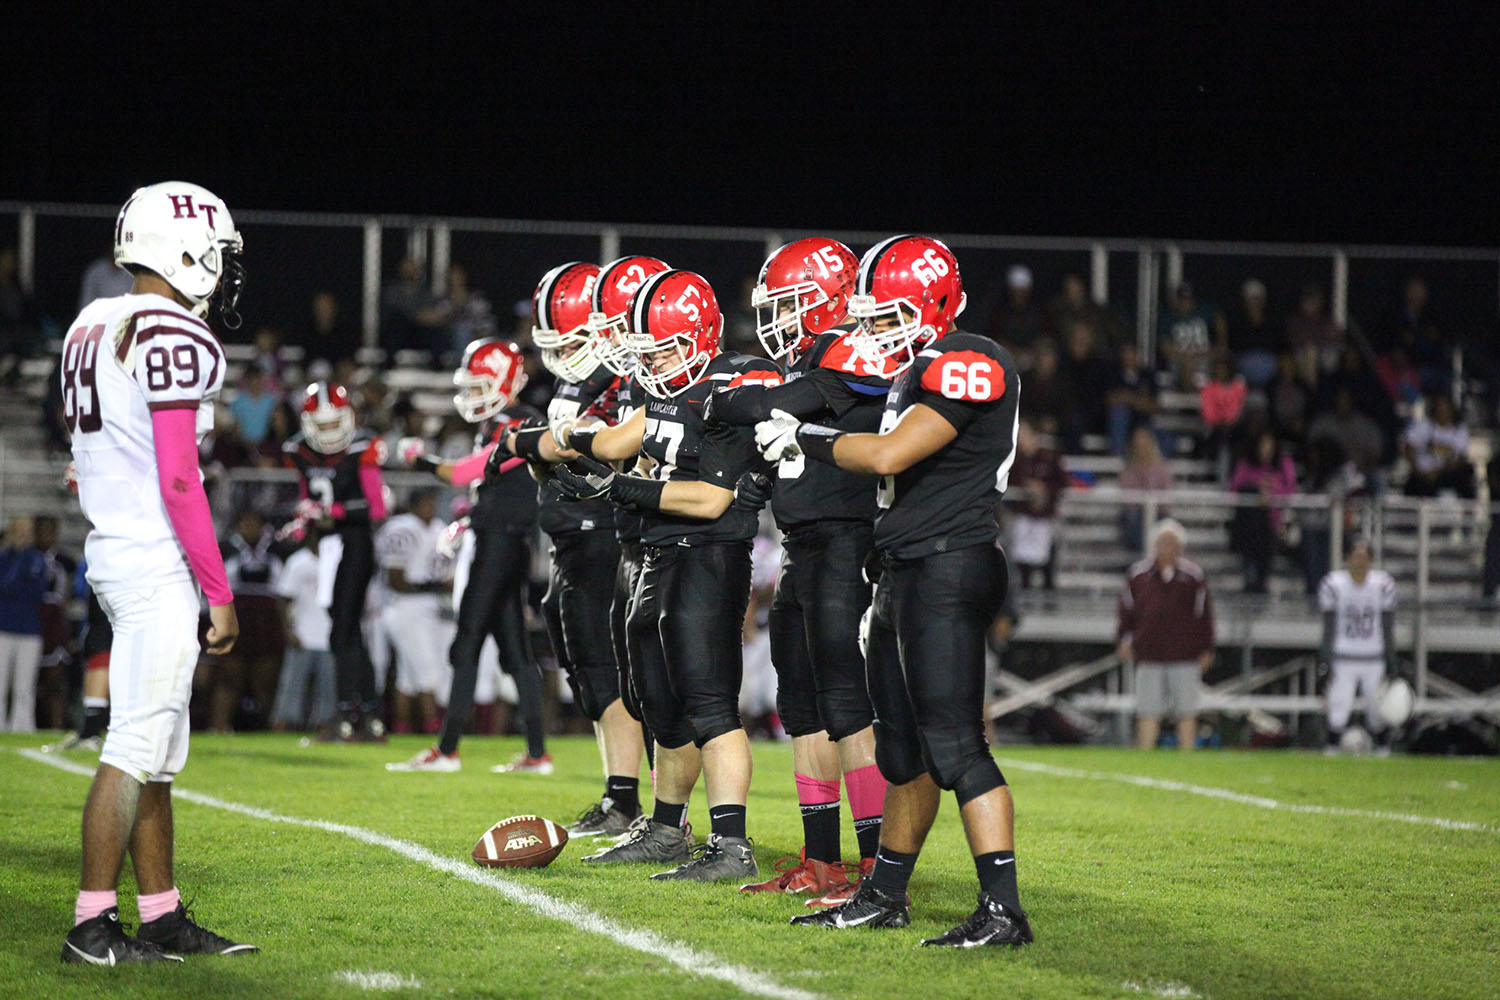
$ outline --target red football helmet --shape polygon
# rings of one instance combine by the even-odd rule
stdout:
[[[599,364],[599,340],[590,331],[588,325],[594,287],[600,269],[592,263],[570,262],[554,268],[542,278],[533,294],[533,341],[539,350],[543,365],[557,377],[571,383],[577,383],[590,376]]]
[[[305,439],[314,450],[326,454],[335,454],[348,448],[356,431],[356,416],[350,396],[342,385],[334,382],[317,382],[308,385],[300,414],[300,420]]]
[[[514,343],[493,338],[483,338],[470,343],[465,351],[462,363],[453,376],[453,381],[460,391],[453,397],[456,409],[466,422],[476,423],[495,415],[508,406],[528,382],[521,351]]]
[[[770,255],[764,263],[751,296],[751,304],[757,311],[757,337],[773,360],[805,352],[816,335],[842,323],[847,314],[848,297],[853,292],[858,261],[851,249],[836,240],[812,237],[798,240],[783,246]]]
[[[709,283],[697,273],[680,270],[668,270],[653,276],[637,290],[630,303],[628,329],[623,342],[637,360],[635,376],[645,390],[658,398],[672,398],[700,378],[718,351],[723,323],[716,297]]]
[[[627,316],[632,296],[650,276],[670,270],[665,262],[651,257],[633,255],[620,258],[605,265],[600,270],[592,293],[592,310],[588,319],[589,329],[599,341],[599,360],[615,374],[622,377],[635,374],[636,357],[624,345],[624,337],[627,332]]]
[[[893,361],[898,372],[912,364],[917,349],[953,330],[953,321],[967,304],[956,259],[945,244],[931,237],[905,235],[888,238],[868,250],[860,261],[855,292],[849,298],[848,313],[860,321],[860,329],[849,339],[852,346],[870,361]]]

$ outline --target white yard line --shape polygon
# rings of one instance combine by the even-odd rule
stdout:
[[[1241,793],[1226,789],[1123,773],[1090,771],[1006,758],[996,758],[1002,767],[1058,776],[1100,781],[1112,781],[1160,790],[1178,792],[1219,799],[1264,809],[1298,813],[1366,818],[1438,827],[1447,829],[1500,834],[1500,826],[1450,818],[1374,810],[1284,802],[1269,798]]]
[[[354,970],[343,970],[335,974],[334,978],[347,985],[351,985],[367,991],[393,991],[401,989],[419,989],[423,985],[415,977],[389,972],[365,972]]]
[[[749,994],[781,1000],[822,1000],[817,993],[782,984],[758,971],[729,963],[715,955],[663,937],[652,931],[627,927],[585,908],[517,883],[469,861],[442,856],[420,845],[356,826],[283,815],[260,808],[174,787],[173,798],[270,822],[316,829],[349,837],[391,851],[417,863],[492,890],[548,918],[565,922],[576,928],[611,939],[622,946],[669,962],[689,974],[724,981]],[[23,749],[17,752],[29,759],[76,774],[92,777],[95,769],[33,750]]]

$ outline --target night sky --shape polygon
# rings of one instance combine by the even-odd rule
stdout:
[[[546,14],[472,16],[460,8],[424,6],[393,14],[239,15],[220,25],[194,6],[152,19],[137,11],[7,22],[0,197],[118,203],[138,184],[179,176],[208,185],[234,207],[870,230],[1481,245],[1500,244],[1500,110],[1495,39],[1485,7],[1451,8],[1373,23],[1337,7],[1320,13],[1250,4],[1165,8],[981,5],[875,14],[844,4],[741,7],[723,16],[653,4],[645,16],[548,3]]]

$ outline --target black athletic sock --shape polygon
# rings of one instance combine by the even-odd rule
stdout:
[[[640,814],[639,791],[639,778],[611,775],[606,780],[604,797],[610,804],[606,807],[622,810],[626,815],[633,816]]]
[[[680,828],[685,827],[688,805],[684,803],[680,804],[667,803],[657,798],[654,807],[652,817],[652,822],[663,824],[669,827]]]
[[[883,845],[877,849],[875,866],[870,878],[872,885],[888,895],[900,899],[904,898],[918,857],[917,853],[906,853],[895,851]]]
[[[836,863],[841,860],[840,839],[840,803],[836,800],[830,803],[801,804],[800,808],[804,830],[804,840],[807,858],[827,863]]]
[[[110,712],[109,704],[107,702],[101,706],[95,705],[85,705],[82,723],[78,733],[79,739],[88,739],[103,734],[107,728]]]
[[[1019,915],[1023,913],[1019,903],[1015,856],[1013,851],[996,851],[975,856],[974,861],[982,890],[997,900],[1008,909]]]
[[[854,820],[854,826],[861,858],[874,858],[879,847],[879,839],[882,823],[882,816],[876,816]]]
[[[1330,728],[1327,733],[1327,742],[1329,746],[1334,747],[1339,745],[1342,735],[1342,730],[1334,730]]]
[[[746,838],[746,826],[747,806],[741,805],[726,804],[710,808],[711,833],[721,836],[742,839]]]

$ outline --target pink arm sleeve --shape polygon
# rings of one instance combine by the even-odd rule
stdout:
[[[207,500],[199,473],[196,431],[196,405],[156,409],[151,412],[160,491],[169,521],[196,578],[211,606],[222,606],[234,602],[218,546]]]
[[[476,481],[482,477],[485,465],[491,453],[497,445],[493,442],[473,454],[458,460],[453,464],[452,482],[453,486],[464,486]]]
[[[387,514],[384,497],[383,482],[379,466],[374,464],[365,464],[360,467],[359,476],[362,489],[368,503],[369,513],[371,521],[384,520]]]

